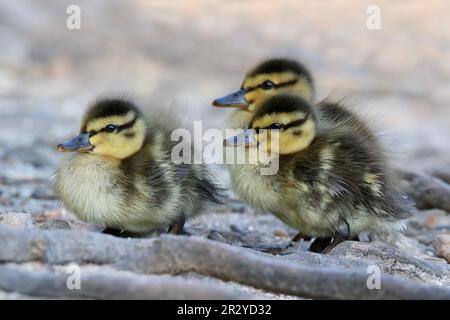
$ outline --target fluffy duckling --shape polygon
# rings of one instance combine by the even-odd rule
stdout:
[[[315,85],[314,80],[310,72],[304,65],[297,61],[289,59],[276,58],[264,61],[259,64],[248,72],[245,77],[240,90],[215,100],[212,105],[219,107],[226,107],[237,108],[231,114],[227,122],[229,128],[240,128],[245,129],[249,128],[250,122],[258,108],[269,98],[281,94],[292,94],[302,98],[314,106],[316,116],[321,119],[329,125],[347,126],[349,130],[353,130],[357,126],[359,131],[377,150],[382,148],[378,141],[364,121],[340,103],[325,100],[319,103],[315,104]],[[229,171],[233,185],[236,185],[235,180],[249,169],[247,164],[242,165],[229,165]],[[299,234],[292,241],[297,241],[301,239],[303,235]]]
[[[228,120],[228,127],[233,129],[242,128],[246,129],[255,112],[264,100],[277,94],[284,93],[293,93],[311,102],[314,100],[315,92],[314,82],[311,74],[307,68],[302,64],[294,60],[286,59],[269,59],[259,64],[246,73],[241,88],[237,91],[217,99],[213,101],[213,105],[217,107],[237,108],[230,116]]]
[[[231,114],[227,123],[229,128],[241,128],[246,129],[255,112],[262,104],[266,99],[278,94],[290,94],[297,95],[315,106],[318,117],[323,117],[328,122],[334,122],[342,125],[342,120],[346,120],[350,122],[358,122],[360,126],[369,132],[369,129],[357,115],[341,104],[325,100],[315,105],[315,87],[314,80],[309,70],[301,63],[294,60],[282,58],[275,58],[263,61],[248,72],[247,73],[239,90],[223,97],[214,100],[212,104],[217,107],[237,108]]]
[[[55,191],[66,207],[81,219],[107,228],[108,233],[117,234],[143,234],[153,231],[168,231],[174,233],[181,232],[185,219],[199,213],[208,202],[218,202],[218,192],[205,167],[201,165],[175,164],[171,161],[171,151],[174,143],[170,138],[172,131],[179,127],[168,114],[156,113],[147,119],[133,102],[120,99],[106,99],[97,102],[89,108],[83,118],[79,135],[59,145],[58,150],[66,152],[70,151],[77,153],[62,162],[55,176]]]
[[[362,231],[375,231],[400,230],[403,226],[399,220],[408,216],[414,208],[398,189],[382,151],[375,147],[366,137],[367,133],[358,126],[340,125],[318,119],[311,104],[298,96],[288,95],[277,95],[264,102],[256,112],[250,123],[250,128],[244,132],[243,137],[234,137],[226,140],[225,145],[245,144],[249,148],[255,148],[270,153],[279,160],[279,171],[273,175],[261,175],[260,169],[262,164],[248,165],[235,176],[234,183],[235,190],[240,197],[254,207],[272,213],[287,224],[301,231],[303,238],[317,238],[309,250],[317,252],[327,252],[340,242],[352,238]],[[267,141],[279,141],[277,149],[273,143]]]

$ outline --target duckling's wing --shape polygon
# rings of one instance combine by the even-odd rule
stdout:
[[[332,198],[338,198],[347,197],[351,196],[351,189],[348,181],[345,180],[345,178],[335,174],[334,172],[330,170],[331,171],[327,172],[326,177],[322,182],[326,188],[327,191]]]
[[[381,208],[397,218],[402,219],[407,218],[414,214],[417,210],[414,201],[408,196],[401,191],[397,186],[397,183],[394,179],[390,178],[386,184],[383,194],[384,196],[382,200]]]

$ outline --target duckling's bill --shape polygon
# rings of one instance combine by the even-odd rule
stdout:
[[[255,135],[256,133],[254,129],[247,129],[239,134],[226,139],[223,141],[223,145],[227,147],[231,147],[242,146],[249,147],[257,144],[257,139],[256,141]]]
[[[89,133],[81,133],[81,134],[77,136],[58,145],[57,147],[59,152],[86,152],[94,150],[94,146],[90,144],[89,139]]]
[[[217,107],[227,107],[236,108],[234,107],[243,108],[247,108],[248,104],[247,100],[245,98],[245,89],[241,89],[237,91],[219,98],[215,99],[212,104]]]

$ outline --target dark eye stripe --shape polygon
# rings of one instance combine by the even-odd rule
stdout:
[[[295,127],[300,125],[304,123],[308,119],[309,115],[308,113],[304,119],[302,119],[296,120],[287,124],[281,124],[281,126],[280,130],[286,130],[292,127]],[[268,126],[263,128],[258,128],[260,127],[254,128],[254,129],[258,134],[260,130],[269,130],[273,129],[270,127],[274,124],[272,124]],[[249,125],[252,126],[252,125],[253,124]]]
[[[289,129],[289,128],[298,126],[302,124],[308,119],[308,114],[304,119],[300,119],[289,123],[284,126],[284,129]]]
[[[116,132],[119,132],[126,129],[130,128],[136,123],[137,119],[137,117],[134,118],[134,119],[129,122],[119,126],[117,126]],[[89,131],[89,137],[90,137],[94,136],[100,132],[105,131],[106,131],[105,128],[100,129],[102,130],[97,131],[93,130]],[[83,131],[82,133],[87,133],[87,131]]]
[[[278,88],[292,85],[298,82],[297,81],[296,79],[282,83],[278,84],[275,84],[275,88]]]
[[[277,84],[274,83],[274,88],[279,88],[288,86],[296,84],[298,80],[296,79],[294,79],[292,80]],[[249,87],[244,89],[246,94],[247,93],[248,93],[255,90],[259,88],[261,88],[261,84],[255,87]]]
[[[285,128],[286,127],[282,124],[281,123],[279,128],[275,128],[271,127],[275,124],[272,124],[266,127],[260,128],[259,127],[252,129],[256,131],[256,133],[260,133],[260,131],[265,130],[281,130]]]
[[[119,132],[126,129],[131,128],[136,123],[137,119],[137,117],[134,118],[134,119],[129,122],[124,124],[117,127],[117,132]]]

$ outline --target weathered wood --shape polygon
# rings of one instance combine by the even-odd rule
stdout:
[[[41,261],[49,264],[84,263],[109,264],[119,270],[125,270],[143,274],[176,274],[192,272],[228,281],[232,281],[264,290],[308,298],[353,299],[450,299],[450,289],[425,284],[387,275],[381,277],[381,290],[368,290],[366,283],[369,275],[359,269],[346,271],[333,268],[317,268],[313,266],[301,265],[285,261],[277,257],[196,237],[176,236],[166,235],[151,239],[122,239],[96,233],[80,231],[42,231],[35,229],[16,229],[0,226],[0,262],[16,262]]]
[[[381,290],[368,290],[367,285],[368,274],[360,271],[345,271],[328,268],[318,268],[297,265],[277,259],[270,255],[257,254],[235,247],[198,238],[188,238],[184,239],[171,236],[164,236],[159,239],[155,239],[152,246],[138,258],[124,260],[117,265],[118,268],[146,274],[155,274],[166,273],[175,274],[191,271],[229,281],[233,281],[265,290],[308,298],[329,299],[450,299],[450,289],[427,285],[413,281],[387,275],[381,277]]]
[[[0,289],[5,291],[16,292],[33,296],[53,298],[100,299],[183,299],[252,299],[257,297],[242,291],[221,285],[207,283],[203,281],[194,279],[187,280],[168,276],[150,276],[97,273],[81,274],[80,289],[68,289],[66,282],[70,274],[46,272],[26,271],[16,267],[0,265]]]

